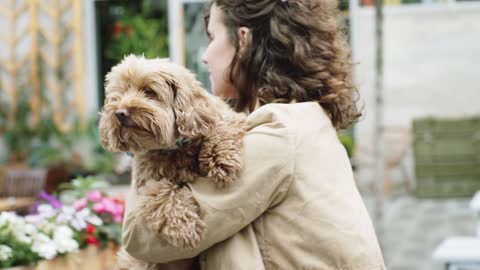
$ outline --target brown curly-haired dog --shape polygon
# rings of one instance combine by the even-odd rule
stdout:
[[[240,153],[242,141],[246,128],[246,118],[244,114],[234,112],[220,99],[206,92],[192,74],[185,68],[163,59],[150,59],[129,55],[106,75],[105,93],[106,97],[99,124],[102,146],[111,151],[129,152],[133,153],[132,176],[133,185],[142,199],[141,205],[135,213],[145,220],[146,224],[161,237],[178,247],[193,248],[202,240],[206,230],[199,207],[187,185],[199,176],[205,176],[212,180],[217,186],[222,187],[232,182],[241,167]]]

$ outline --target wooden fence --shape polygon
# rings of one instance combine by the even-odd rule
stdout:
[[[85,120],[84,109],[84,79],[83,0],[0,0],[0,49],[6,53],[0,54],[0,92],[4,92],[4,96],[9,105],[8,116],[8,125],[14,124],[14,119],[21,98],[20,93],[26,91],[31,111],[31,120],[33,125],[39,125],[43,116],[50,116],[60,130],[66,132],[72,128],[73,119],[78,119],[82,124]]]

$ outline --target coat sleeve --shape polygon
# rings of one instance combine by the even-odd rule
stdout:
[[[135,258],[149,263],[163,263],[193,257],[217,243],[231,237],[252,222],[270,208],[282,201],[288,191],[291,182],[294,169],[293,155],[294,149],[294,143],[293,138],[284,125],[274,121],[264,121],[264,123],[257,125],[247,133],[244,138],[243,155],[243,166],[238,178],[231,186],[224,188],[218,188],[206,178],[200,178],[190,186],[194,197],[200,205],[207,228],[206,238],[194,249],[184,249],[173,246],[148,229],[140,218],[136,218],[132,213],[138,202],[138,198],[132,188],[127,196],[125,218],[123,226],[123,246],[128,253]]]

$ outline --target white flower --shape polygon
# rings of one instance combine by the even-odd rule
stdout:
[[[87,224],[84,219],[78,218],[74,218],[71,222],[72,227],[76,229],[78,231],[80,231],[86,228]]]
[[[61,223],[65,224],[69,222],[73,219],[73,215],[66,213],[63,212],[59,213],[59,214],[56,219],[57,223]]]
[[[30,235],[35,235],[38,231],[36,227],[32,224],[28,223],[26,223],[24,227],[21,228],[21,229],[25,234]]]
[[[78,231],[80,231],[86,228],[87,224],[87,222],[97,226],[99,226],[103,224],[102,220],[96,215],[92,213],[90,209],[88,208],[83,208],[83,209],[75,213],[70,221],[70,225]]]
[[[51,235],[54,231],[56,229],[56,225],[54,223],[50,222],[45,222],[39,227],[41,231],[49,235]]]
[[[80,218],[78,219],[83,219],[94,225],[98,226],[103,225],[103,222],[96,214],[92,213],[90,209],[89,208],[85,208],[80,211],[76,213],[76,217]]]
[[[35,224],[35,225],[39,226],[45,223],[46,221],[46,219],[40,215],[29,215],[25,217],[25,221],[29,223]]]
[[[57,227],[54,234],[57,235],[65,237],[71,237],[73,236],[73,232],[70,227],[63,225]]]
[[[23,225],[25,222],[22,218],[16,215],[15,213],[11,212],[1,212],[0,215],[0,226],[7,224],[15,225]]]
[[[58,253],[62,253],[61,254],[78,250],[78,244],[73,238],[73,231],[67,226],[59,226],[56,230],[53,237],[53,241],[55,242]]]
[[[22,243],[31,244],[32,242],[32,238],[29,236],[23,233],[13,230],[15,237],[18,241]]]
[[[50,205],[48,204],[42,204],[40,205],[39,205],[37,209],[38,209],[38,215],[42,216],[45,220],[46,219],[50,218],[56,215],[58,211]]]
[[[471,209],[477,212],[480,212],[480,191],[477,191],[474,196],[470,202],[470,205],[469,205]]]
[[[71,216],[75,214],[76,210],[73,206],[63,206],[61,209],[61,210],[64,214],[69,215]]]
[[[10,258],[12,254],[12,249],[9,247],[5,245],[0,245],[0,261],[4,261]]]
[[[87,216],[86,220],[93,225],[98,226],[99,226],[103,225],[103,221],[97,216],[96,215],[92,215],[88,217]]]
[[[8,234],[12,234],[15,239],[20,242],[30,244],[32,240],[29,233],[33,233],[37,230],[30,224],[24,222],[26,221],[21,217],[12,212],[2,212],[0,215],[0,223],[4,228],[4,232]]]
[[[57,254],[56,244],[46,235],[42,233],[38,233],[35,237],[33,242],[32,249],[35,252],[40,256],[46,259],[53,259]]]
[[[8,217],[9,212],[3,212],[1,213],[0,214],[0,226],[1,226],[5,225],[8,221],[7,217]]]

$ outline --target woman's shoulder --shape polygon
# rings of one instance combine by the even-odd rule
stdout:
[[[329,118],[321,106],[316,102],[303,102],[299,103],[273,103],[264,105],[256,110],[248,116],[249,131],[263,130],[264,131],[272,131],[276,129],[284,129],[290,133],[295,133],[305,131],[312,127],[327,126],[332,126]]]
[[[243,141],[243,157],[245,167],[250,168],[260,166],[289,167],[295,152],[296,142],[296,135],[297,129],[293,124],[293,119],[297,117],[291,111],[290,104],[268,104],[259,108],[250,114],[247,119],[248,125],[248,129]]]
[[[254,160],[259,161],[259,158],[268,159],[272,160],[272,156],[276,156],[278,160],[283,160],[279,157],[286,157],[292,155],[294,142],[294,135],[292,127],[288,122],[282,111],[274,108],[277,106],[271,106],[267,105],[258,109],[248,116],[247,120],[248,124],[247,132],[244,138],[244,153],[247,160]]]
[[[300,103],[276,104],[268,104],[261,107],[256,110],[248,116],[249,129],[244,141],[245,149],[247,155],[262,155],[261,152],[270,152],[291,160],[295,160],[295,153],[304,148],[309,148],[313,146],[324,147],[323,142],[332,142],[336,137],[336,131],[332,124],[330,119],[322,107],[316,102],[304,102]]]

